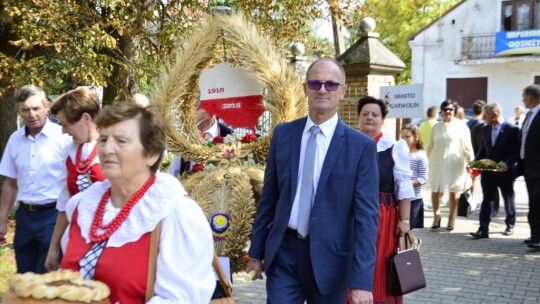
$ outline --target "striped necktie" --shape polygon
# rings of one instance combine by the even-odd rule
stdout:
[[[304,238],[309,234],[310,218],[313,198],[314,186],[313,181],[314,169],[317,146],[317,142],[316,140],[317,136],[320,132],[319,126],[314,125],[310,130],[311,134],[307,142],[304,160],[300,192],[299,209],[299,217],[297,230],[299,235]]]
[[[532,114],[532,111],[529,111],[526,116],[522,126],[521,138],[520,157],[522,159],[526,158],[525,157],[525,145],[528,131],[530,124],[530,122],[529,121]]]

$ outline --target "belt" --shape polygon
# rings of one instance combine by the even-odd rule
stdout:
[[[305,241],[309,240],[309,235],[305,237],[300,236],[297,230],[291,228],[287,228],[286,231],[286,235],[287,235],[291,236],[300,240],[304,240]]]
[[[21,207],[30,211],[40,211],[49,210],[51,209],[56,208],[56,202],[49,203],[45,204],[27,204],[23,202],[19,201],[19,207]]]

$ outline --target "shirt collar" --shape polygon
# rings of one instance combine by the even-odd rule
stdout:
[[[326,121],[319,125],[318,125],[321,130],[321,133],[326,137],[330,136],[334,132],[338,122],[338,117],[337,112],[335,115]],[[304,129],[303,133],[307,133],[315,124],[308,115],[305,128]]]
[[[46,120],[46,121],[41,131],[37,133],[34,137],[34,138],[41,134],[45,135],[46,137],[50,137],[53,133],[51,132],[54,132],[53,127],[54,127],[53,124],[55,123],[51,122],[47,117]],[[27,126],[25,126],[21,129],[23,129],[22,135],[25,137],[29,137],[30,135],[28,131]]]
[[[540,107],[540,104],[537,105],[533,108],[529,110],[533,113],[530,115],[532,115],[539,111]]]
[[[219,132],[219,128],[218,121],[217,117],[214,117],[214,123],[208,130],[204,131],[204,133],[208,133],[214,138],[220,135]]]

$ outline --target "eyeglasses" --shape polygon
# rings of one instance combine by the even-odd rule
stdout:
[[[308,87],[312,90],[316,90],[316,91],[320,90],[323,84],[324,84],[326,91],[336,91],[339,87],[341,84],[337,82],[329,81],[324,82],[317,80],[309,80],[307,81]]]
[[[454,110],[454,108],[442,108],[442,111],[445,112],[453,112]]]

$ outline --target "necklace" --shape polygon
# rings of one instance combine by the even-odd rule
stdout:
[[[111,187],[104,193],[94,216],[90,230],[90,240],[94,243],[98,243],[108,239],[122,224],[130,213],[132,209],[136,204],[144,195],[149,188],[155,181],[156,177],[153,173],[145,183],[122,207],[120,211],[112,221],[107,224],[103,224],[104,211],[111,194]],[[99,228],[105,230],[104,234],[99,235],[97,229]]]
[[[383,134],[382,132],[381,132],[377,134],[374,139],[376,142],[377,144],[381,138],[382,138]]]
[[[76,157],[75,162],[75,171],[80,175],[86,174],[90,169],[91,165],[95,158],[97,154],[97,144],[96,144],[88,157],[85,161],[82,161],[82,148],[84,144],[79,144],[81,145],[78,145]]]

